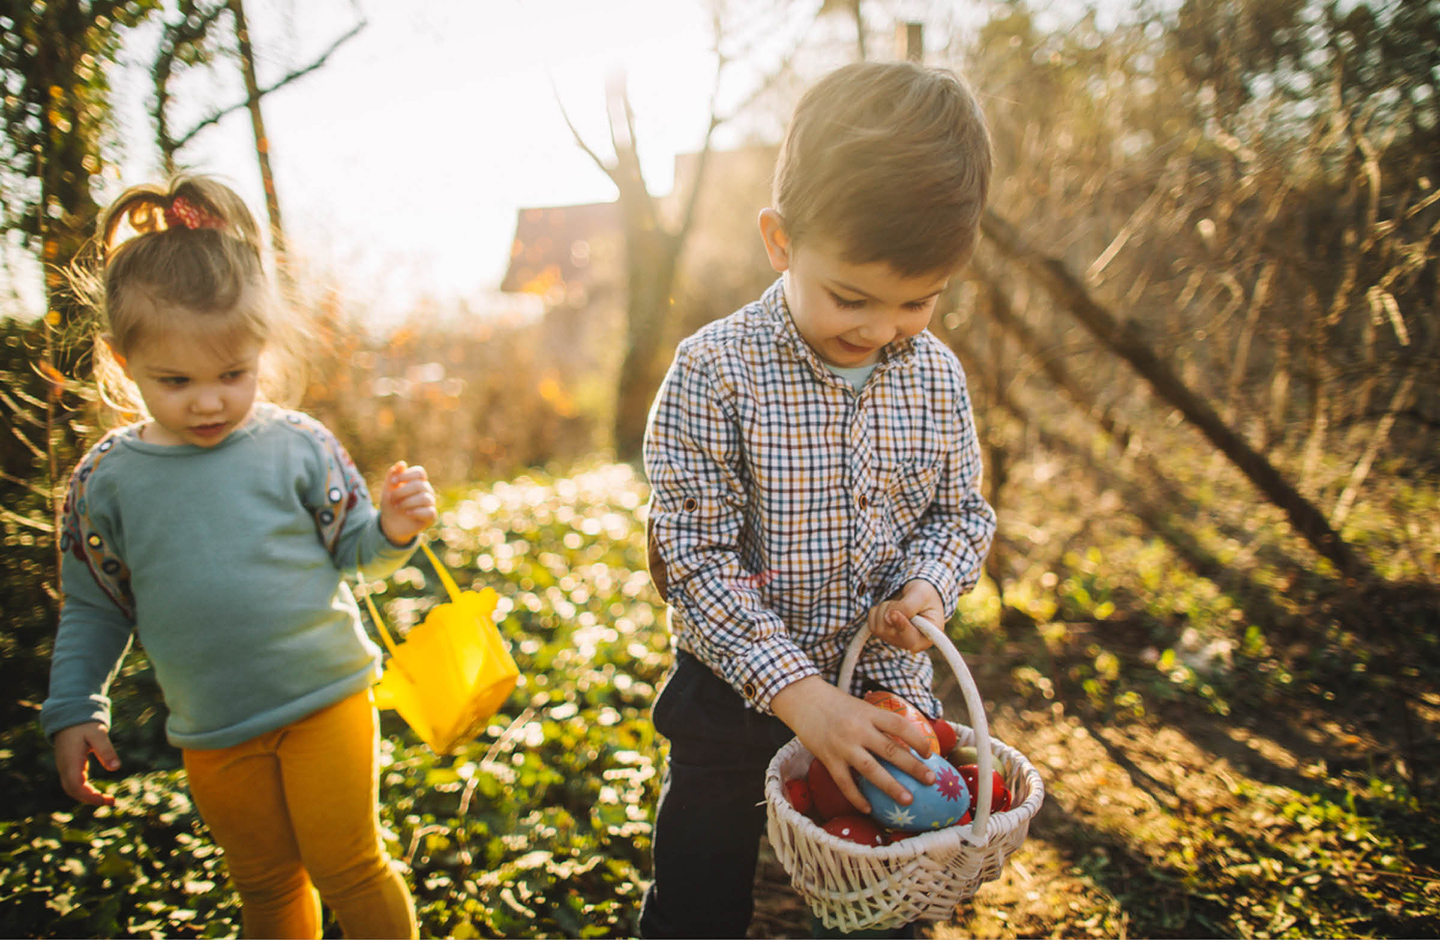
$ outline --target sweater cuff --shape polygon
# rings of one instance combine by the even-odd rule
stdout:
[[[91,696],[86,698],[55,700],[46,701],[42,706],[40,717],[40,725],[48,740],[53,740],[54,735],[65,728],[91,722],[98,722],[108,728],[110,724],[111,711],[109,698],[104,696]]]

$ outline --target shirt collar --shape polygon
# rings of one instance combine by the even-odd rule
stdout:
[[[774,335],[777,345],[782,348],[789,348],[796,359],[807,365],[818,378],[826,381],[833,380],[844,381],[829,370],[799,332],[790,313],[784,291],[784,279],[782,275],[766,290],[761,299],[762,308],[774,324]],[[915,339],[911,337],[887,345],[881,352],[875,374],[896,369],[913,368],[915,358],[914,351]]]

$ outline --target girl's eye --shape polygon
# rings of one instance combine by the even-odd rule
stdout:
[[[180,388],[185,386],[189,380],[185,377],[177,376],[162,377],[159,381],[162,385],[173,388]]]
[[[235,370],[222,374],[222,380],[228,382],[233,382],[238,381],[246,375],[248,370],[240,369],[242,370]]]

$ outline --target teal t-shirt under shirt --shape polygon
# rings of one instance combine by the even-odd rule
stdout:
[[[878,365],[878,361],[867,365],[856,367],[841,367],[826,362],[825,366],[833,373],[851,384],[857,394],[861,392],[868,379]]]

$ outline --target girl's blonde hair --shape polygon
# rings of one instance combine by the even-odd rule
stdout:
[[[260,387],[267,398],[291,406],[304,389],[303,358],[299,353],[305,330],[294,314],[287,316],[264,270],[260,229],[245,202],[229,186],[202,175],[177,176],[166,185],[144,184],[128,188],[105,211],[99,220],[95,252],[71,272],[77,291],[98,315],[94,352],[95,376],[102,400],[124,414],[144,414],[143,402],[115,356],[126,357],[152,338],[181,332],[225,350],[246,339],[263,346]]]

